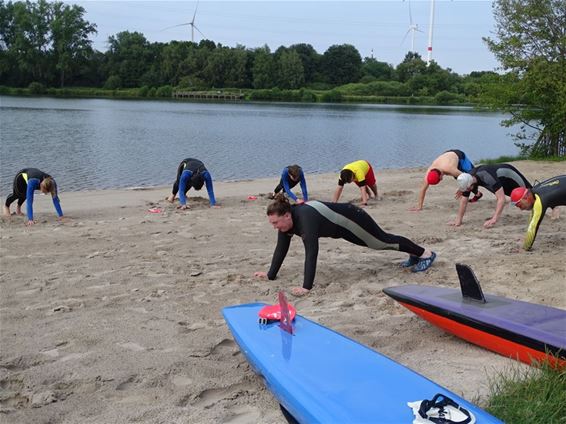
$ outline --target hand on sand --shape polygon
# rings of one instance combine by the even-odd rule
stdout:
[[[190,207],[189,205],[181,205],[177,206],[177,209],[183,210],[187,210],[191,208]]]
[[[448,225],[452,226],[457,227],[461,226],[462,222],[461,221],[453,220],[454,221],[450,221],[449,220]]]
[[[211,208],[218,209],[222,206],[216,205],[212,205]]]
[[[35,221],[33,220],[28,220],[26,224],[26,226],[31,226],[35,224]]]
[[[254,275],[254,277],[263,279],[267,279],[267,273],[265,272],[255,272]]]
[[[302,287],[294,287],[291,289],[291,293],[295,296],[298,297],[302,297],[306,295],[311,291]]]
[[[483,226],[485,227],[483,228],[490,228],[494,226],[496,224],[497,220],[498,219],[492,218],[484,222]]]
[[[408,210],[410,211],[417,212],[422,210],[422,208],[417,206],[413,206],[415,207],[410,207]]]

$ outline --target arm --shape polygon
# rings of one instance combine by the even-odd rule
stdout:
[[[26,198],[27,203],[26,207],[27,211],[28,223],[33,223],[33,209],[34,191],[40,186],[40,182],[37,178],[33,178],[28,181],[27,185]]]
[[[448,223],[451,225],[455,226],[459,226],[461,225],[463,221],[463,217],[465,214],[468,202],[468,197],[466,196],[461,196],[460,199],[460,203],[458,212],[457,217],[455,221]]]
[[[542,204],[537,195],[531,214],[530,221],[524,241],[523,246],[524,250],[530,250],[534,243],[540,224],[545,216],[546,209],[542,207]]]
[[[338,202],[339,199],[341,195],[343,190],[343,186],[342,185],[338,185],[333,196],[333,198],[332,202],[334,203]]]
[[[308,201],[308,193],[307,189],[306,180],[304,176],[304,174],[301,170],[300,178],[300,182],[301,190],[303,195],[303,199],[305,202]]]
[[[210,204],[211,206],[215,206],[216,202],[213,189],[212,177],[208,171],[205,171],[203,174],[209,198]]]
[[[503,188],[499,188],[495,193],[497,200],[496,209],[495,213],[491,219],[487,220],[484,224],[484,228],[489,228],[493,226],[497,221],[500,217],[503,211],[506,202],[505,199],[505,194]]]
[[[303,239],[303,242],[305,249],[304,277],[303,288],[308,290],[312,289],[315,277],[316,271],[317,260],[319,247],[318,237],[315,235],[308,235]]]
[[[184,170],[181,175],[179,185],[179,200],[181,205],[184,206],[186,205],[186,187],[188,182],[191,178],[193,174],[190,170]]]
[[[287,194],[292,200],[297,201],[297,197],[295,195],[292,191],[289,185],[289,179],[288,168],[284,168],[284,169],[281,176],[281,181],[282,179],[284,189]]]
[[[410,209],[410,210],[415,211],[419,211],[423,209],[424,201],[429,185],[426,179],[426,177],[422,185],[419,193],[418,202],[417,206]]]
[[[63,212],[60,205],[60,201],[57,194],[54,195],[56,196],[53,196],[52,200],[57,213],[58,217],[63,217]]]
[[[267,274],[267,278],[274,281],[290,247],[291,237],[284,233],[278,231],[278,238],[276,247],[273,256],[271,265],[269,270]]]

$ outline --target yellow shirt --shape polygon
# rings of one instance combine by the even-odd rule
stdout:
[[[354,182],[360,182],[364,181],[368,172],[370,167],[368,162],[364,160],[359,160],[348,164],[343,167],[343,170],[351,170],[354,174]]]

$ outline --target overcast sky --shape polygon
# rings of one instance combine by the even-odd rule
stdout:
[[[278,47],[301,43],[311,44],[321,55],[330,45],[347,43],[355,46],[363,57],[372,57],[397,66],[411,48],[411,34],[402,41],[410,25],[409,8],[412,12],[412,20],[422,32],[415,32],[415,51],[426,60],[431,0],[381,0],[354,2],[350,1],[224,1],[200,0],[194,24],[207,38],[223,45],[233,47],[239,44],[251,49],[267,44],[274,52]],[[432,58],[442,66],[464,75],[472,71],[493,70],[499,65],[481,38],[491,35],[494,29],[492,2],[485,0],[435,0],[435,7]],[[95,49],[106,51],[108,37],[122,31],[141,31],[149,41],[191,40],[190,25],[163,30],[164,28],[192,21],[197,1],[132,1],[87,0],[89,1],[65,1],[85,7],[87,20],[97,25],[98,35],[93,38]],[[195,42],[204,38],[195,30]]]

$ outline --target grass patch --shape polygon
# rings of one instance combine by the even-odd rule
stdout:
[[[537,367],[524,368],[514,365],[510,370],[497,375],[490,381],[491,391],[485,410],[502,420],[507,424],[531,424],[535,423],[556,424],[566,424],[566,369],[558,370],[553,368],[546,362]]]
[[[497,158],[491,159],[481,159],[478,164],[484,165],[488,165],[504,163],[526,160],[543,161],[557,162],[566,161],[566,157],[557,156],[539,157],[528,157],[519,155],[517,156],[501,156]]]

